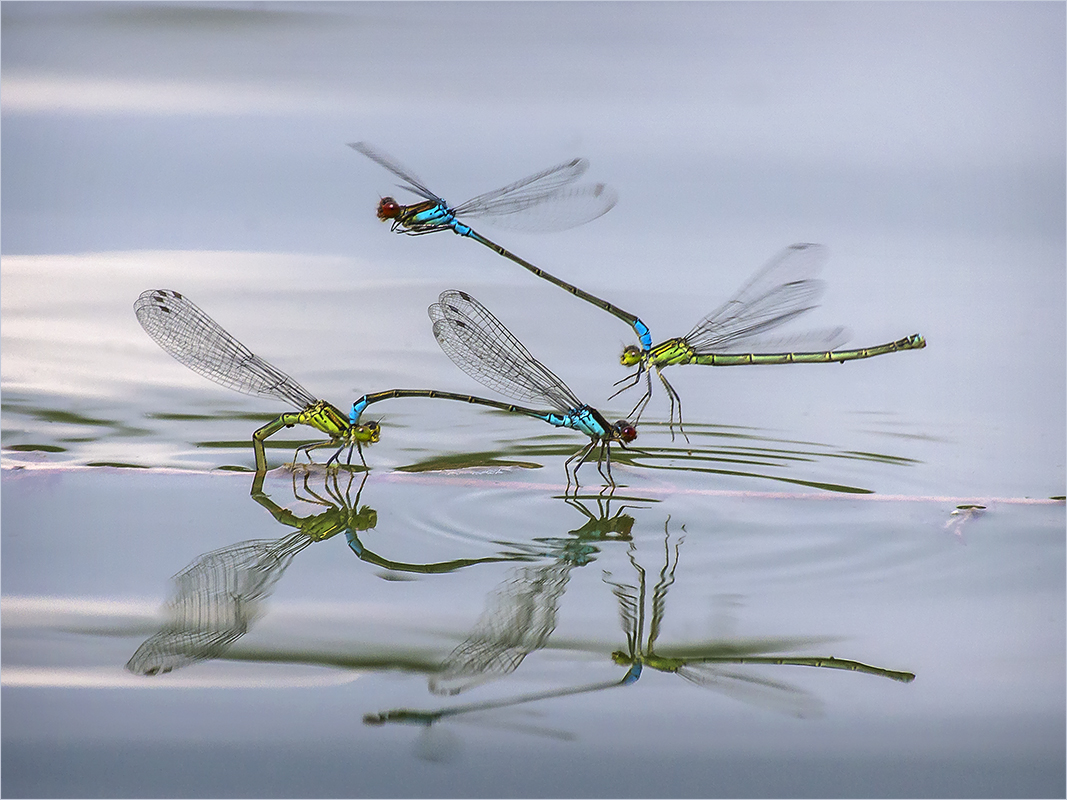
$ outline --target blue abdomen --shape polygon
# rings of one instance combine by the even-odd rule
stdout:
[[[349,416],[349,424],[354,427],[358,424],[362,413],[366,408],[368,404],[365,397],[353,403]]]

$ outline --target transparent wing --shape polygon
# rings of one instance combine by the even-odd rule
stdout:
[[[602,183],[571,187],[535,201],[512,204],[506,201],[489,212],[478,214],[460,211],[463,219],[482,218],[497,227],[526,232],[550,232],[566,230],[589,222],[607,213],[619,201],[616,191]]]
[[[745,674],[705,664],[696,663],[684,666],[678,670],[678,674],[693,684],[714,690],[743,702],[758,705],[793,716],[804,718],[818,716],[823,708],[820,700],[806,691],[787,683]]]
[[[394,159],[366,142],[355,142],[348,145],[377,163],[404,181],[406,185],[400,187],[408,190],[428,200],[440,202],[447,207],[447,203],[428,189],[419,178],[402,166]]]
[[[510,213],[524,209],[543,201],[545,197],[550,197],[571,184],[587,171],[589,164],[585,159],[577,158],[569,162],[541,171],[501,188],[482,194],[463,203],[454,210],[456,214],[464,213],[471,215],[490,213]]]
[[[618,197],[614,190],[602,183],[577,186],[572,185],[588,168],[588,162],[582,158],[568,162],[532,175],[507,186],[478,196],[453,209],[456,216],[462,218],[485,218],[502,227],[535,231],[563,230],[586,223],[606,213],[617,203]]]
[[[754,345],[763,341],[762,335],[815,308],[824,290],[822,282],[812,278],[819,270],[826,257],[826,248],[816,244],[794,244],[775,257],[752,278],[735,296],[702,320],[686,335],[685,341],[699,354],[752,352]]]
[[[572,185],[588,168],[588,161],[579,158],[536,173],[506,186],[480,195],[453,208],[426,186],[422,181],[393,158],[366,142],[358,142],[348,145],[368,157],[404,181],[402,187],[428,200],[442,203],[460,218],[489,218],[500,227],[531,231],[563,230],[586,223],[606,213],[617,203],[618,197],[614,190],[602,183],[579,186]]]
[[[845,327],[840,326],[833,328],[817,329],[776,336],[754,336],[744,340],[745,352],[770,354],[781,353],[815,352],[832,351],[844,345],[851,337],[850,331]],[[738,347],[735,343],[730,352],[736,352]],[[725,352],[719,349],[715,352]]]
[[[224,653],[232,643],[245,634],[258,615],[262,604],[295,555],[313,541],[301,531],[279,539],[245,541],[203,555],[174,578],[175,592],[167,607],[168,620],[161,630],[143,643],[127,663],[126,668],[135,674],[152,675],[165,673],[189,664],[218,657]]]
[[[469,375],[484,385],[517,400],[548,404],[566,415],[583,405],[561,379],[537,361],[497,318],[468,293],[449,289],[440,295],[439,302],[431,305],[427,311],[433,323],[433,332],[440,346],[453,362]]]
[[[141,294],[135,304],[135,313],[142,327],[157,344],[174,358],[192,370],[225,387],[247,394],[281,400],[299,409],[315,404],[316,399],[290,377],[251,352],[192,302],[177,292],[169,290],[148,290]]]
[[[642,645],[641,639],[643,635],[641,615],[641,590],[633,585],[610,580],[610,572],[604,571],[603,580],[611,586],[613,593],[619,601],[619,612],[621,627],[627,639],[627,652],[632,656],[638,652]],[[639,570],[640,578],[644,578],[643,570]]]
[[[496,590],[470,636],[447,657],[440,672],[430,680],[429,689],[436,694],[454,695],[487,681],[503,677],[514,671],[528,654],[544,647],[555,628],[559,601],[568,583],[571,564],[564,560],[546,565],[520,568],[513,571],[509,580]]]

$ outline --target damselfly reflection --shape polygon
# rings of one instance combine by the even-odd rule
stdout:
[[[556,626],[558,608],[573,569],[591,563],[599,552],[598,544],[615,541],[629,541],[635,518],[623,512],[627,506],[619,507],[613,516],[610,512],[610,498],[597,497],[598,514],[594,514],[576,497],[567,497],[565,501],[585,516],[587,522],[564,537],[540,538],[534,540],[532,549],[549,559],[547,563],[516,568],[510,571],[507,579],[489,596],[486,608],[466,640],[454,649],[442,663],[440,671],[429,679],[429,689],[436,694],[454,695],[488,681],[500,679],[515,671],[527,655],[545,647]]]
[[[621,678],[430,710],[396,709],[364,716],[365,724],[405,723],[427,726],[449,719],[533,702],[637,684],[645,668],[680,676],[696,685],[716,690],[734,698],[798,717],[818,714],[822,702],[804,689],[754,672],[750,668],[801,666],[857,672],[905,683],[914,680],[914,673],[887,669],[833,656],[808,656],[788,651],[813,643],[809,638],[720,639],[656,649],[666,610],[667,593],[675,581],[683,537],[672,541],[668,520],[664,527],[662,564],[649,597],[646,568],[637,560],[638,543],[631,533],[634,518],[620,513],[591,517],[584,529],[602,531],[607,539],[620,539],[628,543],[627,557],[637,580],[616,580],[605,570],[604,579],[617,599],[627,645],[611,653],[611,662],[627,668]],[[462,691],[491,678],[501,678],[514,671],[528,654],[547,645],[562,590],[544,591],[539,587],[530,592],[532,573],[514,574],[490,599],[489,608],[470,637],[447,658],[443,670],[430,683],[435,691]],[[577,566],[561,556],[547,568],[556,576]],[[515,612],[532,598],[537,602],[523,614]],[[560,579],[546,581],[551,587],[560,587]],[[453,682],[466,677],[466,683]]]
[[[349,495],[354,476],[349,472],[345,491],[340,491],[337,473],[326,471],[321,492],[311,490],[308,484],[312,470],[303,470],[302,493],[298,490],[294,472],[294,496],[299,501],[325,507],[317,514],[301,517],[279,505],[263,492],[254,490],[252,496],[282,524],[303,529],[310,528],[315,531],[330,530],[327,538],[338,532],[343,531],[350,550],[363,561],[394,573],[427,574],[441,574],[476,565],[530,559],[527,553],[511,553],[475,558],[461,558],[437,562],[421,563],[405,562],[387,558],[367,548],[359,538],[359,534],[376,527],[378,513],[366,506],[357,509],[360,494],[368,476],[365,472],[354,502]]]
[[[632,682],[628,675],[621,680],[600,681],[577,686],[534,692],[498,699],[452,706],[432,711],[411,709],[395,709],[378,713],[366,713],[363,718],[364,724],[375,727],[390,724],[404,724],[422,727],[422,732],[415,745],[415,753],[421,759],[431,761],[448,761],[453,759],[459,747],[458,740],[448,736],[438,723],[446,721],[459,722],[466,721],[483,728],[497,728],[541,737],[568,741],[576,738],[573,734],[562,730],[512,719],[504,720],[494,713],[536,702],[598,692],[627,685]]]
[[[615,581],[606,570],[604,578],[619,601],[619,613],[628,646],[612,653],[612,661],[628,668],[626,678],[636,683],[645,667],[661,672],[677,674],[693,684],[713,689],[742,701],[761,705],[796,716],[811,716],[819,712],[822,703],[810,693],[789,684],[726,667],[747,665],[804,666],[860,672],[905,683],[914,680],[914,673],[884,669],[847,659],[785,655],[769,655],[773,648],[750,649],[740,642],[717,642],[702,646],[688,646],[672,655],[656,651],[656,646],[662,627],[668,590],[674,584],[680,549],[685,537],[677,537],[672,546],[668,519],[664,526],[663,563],[649,599],[646,588],[646,571],[636,558],[636,545],[631,543],[627,555],[637,576],[637,583]],[[651,616],[645,614],[650,604]],[[649,635],[645,639],[646,621]]]
[[[509,570],[507,579],[488,597],[486,607],[470,635],[447,656],[428,684],[434,693],[454,695],[490,681],[502,679],[514,672],[529,654],[545,647],[556,627],[557,612],[573,569],[594,562],[604,543],[630,541],[634,517],[623,512],[630,506],[622,505],[611,511],[612,498],[599,495],[594,498],[564,497],[565,501],[585,517],[585,523],[561,537],[538,538],[531,543],[531,551],[549,559],[548,563]],[[366,725],[407,724],[423,729],[414,744],[417,757],[430,761],[452,760],[459,747],[459,739],[437,723],[460,722],[565,741],[575,738],[569,732],[495,713],[537,702],[602,691],[632,682],[628,675],[621,680],[604,680],[430,710],[398,709],[363,716]],[[585,502],[594,499],[596,512]]]
[[[376,528],[379,519],[375,508],[358,504],[369,473],[363,472],[354,499],[351,494],[354,483],[354,472],[346,470],[342,479],[336,471],[325,473],[321,490],[308,485],[313,472],[304,470],[300,489],[293,473],[293,499],[324,509],[304,516],[276,503],[263,490],[263,476],[258,474],[253,482],[252,498],[271,513],[276,521],[295,530],[278,538],[243,541],[202,555],[174,577],[174,592],[165,609],[167,621],[157,633],[142,643],[125,667],[132,672],[145,675],[162,674],[196,662],[219,658],[249,630],[262,613],[263,606],[295,556],[310,545],[344,533],[349,548],[363,561],[396,573],[441,574],[479,564],[530,558],[524,553],[458,559],[429,563],[412,563],[390,560],[364,547],[358,534]]]

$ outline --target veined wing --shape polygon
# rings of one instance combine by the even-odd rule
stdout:
[[[349,146],[368,157],[404,181],[406,185],[398,187],[411,191],[427,200],[439,202],[446,206],[445,201],[427,188],[419,178],[402,166],[394,159],[367,143],[362,142],[349,143]]]
[[[755,704],[797,717],[806,718],[817,716],[822,712],[822,703],[818,698],[804,690],[787,683],[745,674],[706,664],[694,663],[679,668],[678,674],[693,684],[714,690],[746,703]]]
[[[753,277],[735,296],[702,320],[686,335],[685,341],[699,354],[752,352],[752,344],[765,333],[816,307],[824,288],[822,282],[813,279],[826,257],[826,249],[819,244],[793,244],[774,258]]]
[[[247,394],[283,400],[301,410],[318,401],[290,377],[254,354],[187,298],[173,290],[147,290],[141,294],[135,304],[135,313],[142,327],[157,344],[174,358],[192,370],[228,388]]]
[[[485,611],[470,636],[447,657],[440,672],[430,679],[429,689],[436,694],[454,695],[488,681],[501,678],[514,671],[528,654],[544,648],[555,628],[559,601],[567,585],[572,565],[564,560],[544,565],[519,568],[511,572],[511,578],[494,592]]]
[[[614,190],[601,183],[579,186],[571,186],[588,168],[588,161],[579,158],[536,173],[506,186],[477,196],[454,208],[433,192],[417,177],[393,158],[366,142],[356,142],[348,145],[368,157],[404,181],[402,187],[428,200],[441,203],[459,217],[476,218],[490,218],[501,227],[532,231],[563,230],[583,224],[603,215],[615,205],[618,199]]]
[[[561,379],[537,361],[497,318],[469,294],[456,290],[447,290],[440,295],[439,301],[428,308],[435,336],[447,356],[466,373],[484,385],[517,400],[548,404],[566,415],[583,405]]]
[[[612,592],[619,601],[619,612],[621,627],[627,639],[627,652],[631,657],[639,651],[642,646],[643,628],[643,592],[644,570],[639,565],[635,565],[642,583],[642,588],[628,584],[611,580],[611,573],[605,570],[602,579],[612,587]]]
[[[203,555],[174,577],[175,593],[168,605],[168,620],[161,630],[141,644],[125,667],[136,674],[151,675],[165,673],[189,664],[222,656],[231,644],[245,634],[254,622],[263,603],[295,555],[311,543],[313,539],[301,532],[295,532],[280,539],[244,541]]]
[[[545,197],[552,195],[569,185],[587,171],[589,164],[585,159],[577,158],[569,162],[561,164],[526,177],[504,187],[485,193],[463,203],[455,209],[456,214],[464,213],[471,215],[491,213],[511,213],[508,211],[500,212],[496,209],[512,204],[512,210],[518,210],[541,201]]]
[[[522,198],[512,202],[507,198],[490,212],[482,214],[462,213],[462,219],[470,220],[483,218],[497,227],[516,231],[537,233],[562,231],[587,223],[607,213],[618,202],[618,195],[613,189],[601,183],[569,187],[537,199]]]
[[[577,186],[571,185],[588,169],[588,161],[579,158],[540,172],[504,187],[478,196],[456,207],[453,212],[460,218],[488,218],[498,226],[535,231],[563,230],[586,223],[606,213],[617,203],[618,197],[614,190],[602,183]]]
[[[833,328],[816,329],[803,331],[793,334],[784,334],[777,336],[754,336],[743,340],[744,353],[767,354],[833,351],[845,344],[851,337],[849,330],[841,326]],[[730,347],[729,353],[737,353],[740,345],[735,344]],[[725,352],[718,349],[714,352]]]

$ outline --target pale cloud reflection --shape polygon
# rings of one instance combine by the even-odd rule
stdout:
[[[141,80],[133,77],[117,79],[33,75],[29,76],[5,76],[0,87],[4,112],[28,113],[77,113],[245,116],[255,114],[302,114],[324,112],[337,106],[339,99],[319,93],[303,91],[298,92],[251,84],[174,80]]]
[[[92,668],[19,667],[5,667],[0,675],[0,685],[7,687],[36,688],[69,688],[186,689],[223,688],[237,689],[296,688],[343,685],[358,680],[360,673],[303,666],[269,665],[269,672],[260,673],[254,666],[242,665],[238,668],[213,670],[205,667],[201,670],[147,679],[143,676],[131,674],[120,666]]]
[[[295,688],[343,685],[355,681],[362,674],[359,670],[327,668],[311,664],[267,663],[217,661],[199,665],[198,669],[156,676],[149,680],[126,670],[120,660],[104,665],[51,665],[9,663],[15,654],[24,652],[17,645],[9,644],[8,661],[0,672],[0,685],[7,687],[38,688],[159,688],[182,689],[222,688]],[[51,639],[55,633],[92,636],[114,639],[122,637],[142,637],[154,632],[165,620],[162,608],[157,600],[50,596],[6,596],[0,599],[0,612],[6,637],[24,630],[24,636]],[[282,614],[292,625],[306,627],[308,618],[321,615],[335,618],[374,617],[377,609],[340,604],[293,604]]]

